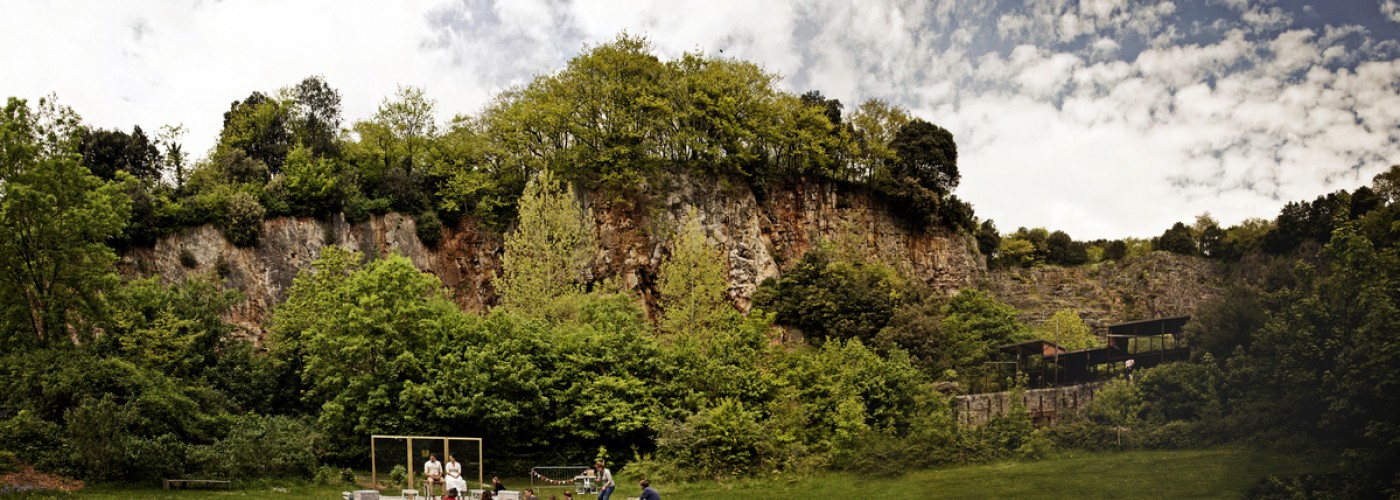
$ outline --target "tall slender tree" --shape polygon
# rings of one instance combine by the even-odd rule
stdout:
[[[502,264],[503,274],[495,279],[494,284],[504,306],[510,309],[528,312],[542,312],[557,299],[582,292],[585,273],[591,261],[590,254],[593,247],[593,225],[587,212],[580,206],[571,188],[563,187],[546,169],[528,183],[519,203],[519,222],[515,230],[507,236]]]

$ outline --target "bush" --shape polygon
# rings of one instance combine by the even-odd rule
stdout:
[[[18,456],[13,452],[6,450],[0,450],[0,474],[15,472],[18,468],[20,464]]]
[[[244,247],[256,245],[261,231],[265,214],[265,210],[256,197],[246,192],[238,192],[228,198],[227,215],[224,221],[224,231],[225,235],[233,245]]]
[[[314,435],[312,425],[303,420],[284,416],[264,416],[249,414],[236,420],[227,436],[212,445],[207,456],[206,472],[233,479],[266,478],[311,478],[316,472],[317,465],[313,448]]]
[[[907,439],[876,431],[870,431],[863,434],[848,447],[839,451],[833,459],[833,465],[840,469],[857,473],[863,476],[892,477],[900,475],[912,467],[911,458],[918,456],[913,449],[917,444]]]
[[[1094,400],[1090,403],[1087,413],[1089,417],[1096,422],[1112,426],[1120,426],[1131,427],[1140,422],[1140,417],[1145,407],[1140,387],[1123,379],[1116,379],[1106,383],[1097,390]]]
[[[390,200],[382,198],[370,199],[359,193],[354,193],[346,202],[344,209],[344,214],[347,222],[362,222],[367,220],[374,215],[381,215],[388,212],[390,207]]]
[[[353,482],[354,477],[351,469],[339,469],[326,465],[322,465],[316,471],[312,479],[313,483],[322,486],[329,486],[341,484],[349,484]]]
[[[396,486],[407,485],[408,470],[401,464],[398,465],[395,465],[389,474],[390,481]]]
[[[1016,450],[1016,454],[1020,457],[1026,459],[1041,459],[1047,457],[1054,450],[1054,443],[1045,430],[1041,429],[1037,429],[1026,438]]]
[[[421,242],[430,247],[436,246],[442,239],[443,224],[435,211],[429,210],[424,212],[417,218],[416,225],[417,236]]]
[[[18,460],[28,463],[41,470],[54,471],[66,468],[67,458],[63,451],[62,428],[59,424],[38,418],[33,412],[25,410],[11,418],[0,422],[0,448],[15,455]]]
[[[179,253],[179,260],[182,266],[189,269],[197,268],[198,264],[198,261],[193,252],[186,248],[182,248]]]
[[[1057,448],[1086,450],[1091,451],[1114,449],[1118,447],[1119,433],[1109,426],[1098,424],[1087,419],[1076,419],[1071,421],[1062,422],[1055,426],[1048,428],[1045,432],[1046,436]]]
[[[742,401],[725,398],[713,407],[701,411],[682,421],[672,421],[663,427],[657,440],[658,452],[668,462],[685,465],[683,470],[692,477],[678,479],[696,479],[747,475],[772,458],[774,450],[768,434],[758,420],[758,412],[746,410]]]
[[[1158,449],[1181,449],[1201,445],[1208,441],[1203,435],[1201,423],[1175,421],[1146,429],[1141,437],[1141,444],[1147,448]]]

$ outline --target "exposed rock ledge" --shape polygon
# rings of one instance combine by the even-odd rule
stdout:
[[[828,183],[801,183],[768,191],[761,199],[746,186],[734,187],[721,182],[697,182],[681,177],[672,180],[665,199],[640,209],[632,203],[604,201],[596,192],[584,198],[596,221],[595,278],[613,277],[652,302],[657,269],[669,251],[667,239],[692,206],[696,208],[710,242],[725,250],[730,281],[730,297],[740,310],[748,310],[753,292],[764,279],[778,276],[821,240],[839,240],[895,265],[901,272],[947,293],[972,284],[985,274],[985,264],[972,239],[940,228],[916,228],[892,215],[883,201],[865,192],[853,191]],[[154,246],[129,250],[120,261],[126,275],[158,274],[167,281],[179,281],[190,275],[222,271],[231,286],[242,291],[247,300],[233,309],[230,319],[252,338],[264,338],[264,320],[285,297],[297,273],[318,257],[322,247],[331,242],[374,258],[394,252],[408,257],[419,269],[437,275],[463,309],[483,310],[496,302],[490,279],[499,271],[503,238],[468,219],[444,230],[444,239],[435,247],[427,247],[417,239],[414,219],[394,213],[353,224],[336,217],[329,221],[306,218],[279,218],[266,220],[257,246],[242,248],[231,245],[214,225],[199,226],[159,240]],[[182,265],[181,253],[193,257],[193,267]]]

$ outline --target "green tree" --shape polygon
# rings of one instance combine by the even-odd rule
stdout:
[[[998,256],[1002,240],[1001,236],[992,220],[988,219],[980,225],[976,234],[976,239],[979,251],[988,259],[988,262],[994,261]]]
[[[951,133],[941,127],[919,119],[915,119],[901,127],[889,145],[899,157],[892,172],[896,179],[908,178],[916,180],[919,186],[933,191],[941,196],[951,193],[956,187],[960,179],[957,162],[958,158],[956,146]]]
[[[737,313],[727,301],[728,283],[725,257],[721,249],[710,245],[700,225],[700,214],[693,208],[688,211],[682,227],[672,242],[671,255],[660,267],[657,287],[663,312],[659,322],[661,332],[668,335],[690,337],[703,341],[713,337],[718,329],[732,325]]]
[[[891,105],[879,99],[871,99],[861,103],[848,119],[855,129],[855,138],[858,148],[856,167],[862,179],[868,179],[874,176],[877,170],[893,166],[899,159],[898,154],[891,145],[898,131],[911,121],[908,111],[901,107]]]
[[[280,183],[287,194],[291,212],[298,215],[327,216],[339,212],[343,205],[345,195],[338,165],[335,160],[316,156],[313,149],[299,145],[291,150],[287,157]]]
[[[316,157],[335,157],[339,155],[340,146],[338,136],[342,124],[341,109],[341,94],[328,84],[322,76],[317,75],[308,77],[287,91],[287,99],[290,107],[288,125],[293,138],[293,143],[309,149]]]
[[[141,366],[152,368],[177,377],[193,379],[215,364],[221,342],[233,329],[221,316],[231,307],[243,299],[237,290],[224,290],[222,281],[212,276],[191,278],[182,283],[165,285],[156,277],[133,280],[110,292],[108,318],[104,323],[104,334],[97,341],[102,350],[112,352]]]
[[[1191,232],[1200,254],[1209,257],[1221,257],[1222,247],[1226,234],[1215,219],[1208,213],[1200,214],[1191,228]]]
[[[356,268],[348,263],[356,257],[337,250],[330,250],[313,265],[313,272],[329,274],[323,278],[311,277],[304,271],[294,285],[287,302],[275,312],[273,337],[279,351],[302,354],[301,378],[308,389],[304,399],[319,410],[319,427],[346,457],[354,456],[366,446],[359,437],[378,432],[408,432],[414,428],[401,411],[403,390],[410,385],[425,383],[427,363],[421,358],[439,339],[460,327],[462,315],[435,277],[419,272],[407,258],[396,255]]]
[[[1060,310],[1056,312],[1036,329],[1035,335],[1039,338],[1055,341],[1059,345],[1068,350],[1086,349],[1100,345],[1099,339],[1093,335],[1089,327],[1076,312],[1069,310]]]
[[[24,101],[10,97],[0,117],[0,277],[0,306],[3,310],[3,333],[10,337],[4,344],[9,348],[70,339],[70,332],[85,333],[84,322],[95,317],[102,301],[102,292],[116,286],[115,251],[104,243],[120,234],[130,215],[130,202],[120,183],[104,183],[80,164],[77,145],[79,117],[50,98],[41,99],[36,110]]]
[[[905,283],[891,267],[878,262],[852,262],[836,258],[830,249],[824,247],[807,253],[797,265],[779,280],[766,280],[754,294],[754,307],[775,313],[777,323],[800,329],[815,344],[831,339],[858,338],[870,342],[886,324],[904,299]]]
[[[450,123],[447,131],[434,142],[431,177],[436,188],[437,210],[450,219],[463,215],[472,215],[483,221],[491,228],[503,230],[515,217],[518,198],[529,176],[527,170],[509,165],[483,129],[483,120],[459,116]]]
[[[160,153],[156,146],[137,125],[130,134],[116,130],[94,129],[83,129],[81,151],[83,164],[95,175],[105,180],[115,179],[117,171],[124,171],[149,184],[160,180]]]
[[[1191,230],[1182,223],[1178,222],[1166,231],[1154,242],[1153,249],[1166,251],[1183,255],[1199,255],[1195,240],[1191,234]]]
[[[386,98],[370,120],[355,123],[353,130],[359,139],[347,150],[347,156],[358,166],[361,184],[371,196],[389,199],[395,209],[415,213],[428,207],[426,192],[425,175],[431,171],[433,144],[439,134],[434,115],[436,104],[420,87],[399,87],[393,99]]]
[[[528,183],[519,205],[519,222],[514,231],[507,236],[502,264],[503,274],[492,281],[504,307],[517,310],[543,313],[560,298],[581,293],[584,277],[590,263],[593,246],[593,229],[590,216],[578,204],[571,188],[562,187],[549,171],[543,171]]]
[[[550,109],[567,113],[563,117],[569,137],[558,171],[567,178],[626,188],[635,187],[658,167],[659,133],[671,112],[665,89],[666,66],[654,55],[649,40],[624,33],[612,42],[592,47],[570,61],[564,70],[546,83],[551,98],[556,99]]]
[[[963,289],[951,299],[943,309],[944,316],[940,325],[942,352],[941,362],[937,367],[942,370],[953,370],[958,372],[977,371],[998,347],[1031,339],[1030,331],[1020,322],[1014,308],[981,291]]]
[[[699,53],[687,52],[681,59],[667,63],[672,72],[671,109],[677,119],[667,122],[662,142],[662,155],[668,160],[715,173],[751,178],[761,173],[768,159],[765,144],[775,136],[776,100],[775,75],[752,63],[737,60],[706,57]]]
[[[242,151],[250,159],[261,162],[270,174],[279,173],[291,145],[290,136],[287,125],[289,114],[286,104],[261,92],[254,92],[243,101],[233,101],[228,112],[224,112],[223,126],[217,147],[222,150],[232,149]]]
[[[1243,348],[1245,353],[1249,351],[1251,337],[1268,322],[1269,312],[1261,290],[1245,284],[1236,284],[1226,289],[1224,294],[1198,308],[1185,328],[1185,333],[1190,340],[1194,357],[1199,358],[1207,354],[1222,360],[1234,354],[1237,348]]]

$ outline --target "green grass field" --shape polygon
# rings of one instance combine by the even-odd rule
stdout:
[[[1308,471],[1330,471],[1335,461],[1332,456],[1258,451],[1233,446],[1200,450],[1085,453],[1065,453],[1046,460],[953,467],[915,471],[896,478],[863,478],[848,474],[831,473],[802,478],[752,479],[722,483],[654,484],[666,500],[753,499],[854,499],[861,500],[962,498],[1239,498],[1254,482],[1267,475],[1293,475]],[[276,499],[309,498],[339,498],[343,488],[315,487],[305,485],[265,483],[229,491],[209,490],[164,491],[157,489],[90,487],[76,496],[85,499],[145,498],[160,499],[217,498]],[[620,500],[637,496],[640,491],[633,481],[622,479],[613,498]],[[514,489],[526,487],[529,481],[506,481]],[[274,491],[274,487],[286,488],[286,492]]]

